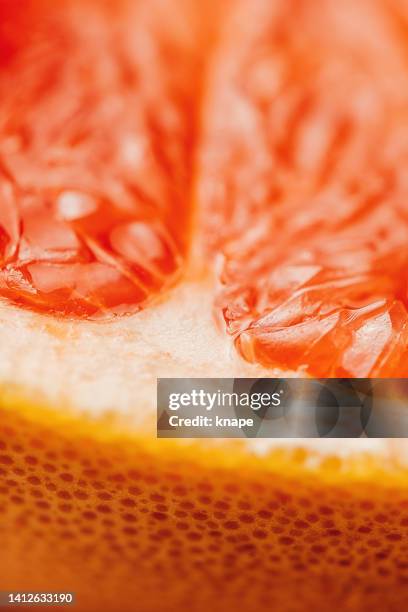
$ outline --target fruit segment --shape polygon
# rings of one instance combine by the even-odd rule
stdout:
[[[23,0],[19,2],[2,1],[0,12],[0,295],[16,304],[43,312],[74,317],[102,317],[136,311],[174,279],[182,266],[189,235],[188,201],[198,68],[198,32],[187,1],[175,4],[157,1],[86,1],[64,0],[60,2]]]
[[[212,252],[223,254],[222,287],[216,306],[242,355],[250,361],[323,376],[407,376],[405,361],[407,346],[407,304],[408,218],[406,164],[408,157],[408,72],[403,14],[396,3],[347,0],[341,3],[330,0],[275,2],[258,0],[234,4],[212,63],[203,115],[203,142],[200,153],[200,199],[206,236]]]
[[[194,239],[204,236],[207,252],[223,255],[221,290],[215,304],[242,355],[249,361],[322,376],[405,376],[408,335],[407,295],[408,221],[406,166],[408,150],[408,118],[407,13],[403,1],[367,0],[337,3],[333,0],[297,1],[240,0],[225,5],[217,20],[210,15],[212,2],[200,7],[195,1],[95,0],[2,1],[0,8],[0,297],[25,308],[72,318],[100,318],[136,312],[178,279],[190,245],[191,184],[197,184],[200,222]],[[208,46],[207,25],[213,20],[220,29],[214,49]]]

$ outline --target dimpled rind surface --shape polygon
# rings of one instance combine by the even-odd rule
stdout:
[[[273,452],[270,456],[256,457],[239,446],[210,446],[206,443],[187,445],[133,439],[128,435],[107,434],[107,427],[61,418],[54,420],[36,408],[34,419],[3,408],[0,429],[0,497],[1,589],[75,590],[78,612],[129,610],[144,612],[171,612],[182,609],[203,610],[243,610],[276,609],[283,612],[317,609],[327,612],[334,610],[362,612],[404,609],[408,603],[408,497],[407,470],[389,458],[321,456],[299,449]]]
[[[59,2],[21,0],[17,3],[1,1],[0,108],[0,295],[16,304],[42,312],[78,318],[93,318],[134,312],[175,279],[180,271],[188,239],[188,201],[194,121],[197,56],[188,10],[183,11],[184,0],[175,12],[167,2],[66,0]]]
[[[224,255],[221,277],[223,288],[216,304],[245,359],[322,376],[405,376],[408,333],[407,259],[408,215],[405,161],[408,154],[408,69],[406,57],[407,32],[402,12],[392,11],[393,2],[362,1],[274,2],[235,2],[212,63],[203,120],[203,140],[201,148],[200,199],[212,249]]]

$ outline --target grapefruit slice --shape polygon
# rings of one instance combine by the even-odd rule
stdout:
[[[275,173],[286,187],[282,201],[273,206],[264,192],[274,193],[270,163],[276,135],[261,118],[282,98],[282,114],[294,110],[275,74],[275,61],[288,68],[295,98],[311,84],[324,125],[340,112],[340,99],[347,113],[355,79],[379,104],[380,132],[390,130],[391,148],[405,144],[396,136],[398,101],[392,77],[405,79],[401,32],[383,3],[346,3],[342,12],[334,2],[240,2],[228,4],[228,23],[218,16],[219,36],[209,35],[217,10],[198,10],[196,2],[151,0],[0,2],[1,97],[0,320],[0,590],[77,592],[77,611],[245,610],[399,610],[407,603],[408,472],[405,443],[374,440],[296,442],[155,440],[155,377],[293,375],[303,366],[298,330],[286,294],[321,274],[321,281],[297,309],[311,321],[311,350],[306,366],[312,372],[324,367],[323,353],[339,355],[333,329],[319,335],[313,310],[319,300],[344,320],[344,351],[359,348],[360,321],[374,324],[375,346],[360,356],[377,363],[384,329],[395,341],[383,366],[401,374],[399,357],[406,303],[402,289],[404,209],[390,194],[388,209],[368,197],[366,214],[358,206],[361,173],[366,173],[372,189],[378,173],[358,156],[361,147],[368,155],[375,130],[362,112],[350,127],[357,151],[338,154],[346,167],[327,169],[333,189],[347,181],[356,163],[355,203],[344,198],[350,234],[339,226],[340,206],[330,209],[333,228],[320,228],[323,207],[304,194],[316,194],[306,169],[291,167],[290,156],[299,153],[297,124],[303,122],[303,110],[281,125],[293,128],[293,143],[286,141],[289,170]],[[355,290],[336,259],[335,238],[342,237],[354,269],[359,252],[352,249],[358,227],[377,228],[375,209],[387,228],[386,248],[376,256],[363,243],[361,258],[370,268],[354,273]],[[285,329],[296,333],[293,351],[279,340],[280,354],[255,339],[255,317],[274,313],[273,300],[281,300]],[[241,352],[255,363],[242,360],[212,319],[217,257],[226,258],[219,305]],[[314,63],[325,49],[328,71],[353,87],[347,96],[332,88],[323,96]],[[316,218],[316,239],[310,223],[305,225],[304,242],[292,247],[308,212]],[[310,59],[296,63],[295,38],[310,51]],[[263,226],[276,229],[276,249],[267,248]],[[301,245],[315,254],[316,261],[295,260]],[[349,57],[358,46],[365,69],[360,73]],[[402,333],[393,337],[386,320],[391,314]],[[248,96],[238,96],[235,78],[241,74]],[[306,139],[307,161],[316,160],[315,145]],[[398,273],[391,274],[390,260],[398,246]],[[299,9],[306,28],[302,36],[294,15]],[[190,213],[193,190],[202,212]],[[355,309],[355,328],[344,312]],[[257,37],[267,40],[258,55]],[[267,293],[268,268],[274,284]],[[296,187],[307,204],[298,204]],[[317,251],[317,235],[326,249]],[[203,98],[202,119],[196,118]],[[326,239],[334,244],[331,258]],[[331,315],[321,312],[324,325]]]

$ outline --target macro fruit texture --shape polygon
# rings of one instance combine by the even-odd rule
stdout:
[[[75,422],[62,415],[24,414],[9,402],[10,410],[2,410],[2,448],[0,456],[2,479],[2,590],[75,590],[78,610],[230,610],[239,609],[254,611],[260,608],[283,610],[398,610],[407,603],[408,562],[406,544],[408,525],[408,497],[406,487],[406,471],[398,456],[379,448],[377,455],[361,452],[347,458],[334,452],[324,457],[318,445],[316,451],[301,449],[276,450],[261,457],[237,444],[212,445],[208,444],[174,445],[112,432],[112,427]]]
[[[257,2],[250,9],[246,1],[235,7],[214,57],[204,114],[203,142],[199,153],[202,169],[200,190],[204,213],[214,238],[214,247],[225,255],[221,276],[224,289],[217,303],[239,350],[249,360],[323,376],[406,376],[408,228],[404,161],[407,156],[407,88],[406,33],[402,18],[387,10],[392,3],[373,2],[300,2]]]
[[[408,460],[405,440],[228,441],[155,440],[156,376],[405,376],[407,369],[407,258],[408,216],[405,164],[407,155],[407,12],[403,1],[267,0],[198,3],[193,0],[61,0],[0,1],[0,590],[76,591],[76,610],[161,612],[214,610],[341,611],[398,611],[408,605]]]
[[[1,230],[1,294],[13,303],[64,316],[87,317],[134,312],[153,295],[171,283],[179,271],[189,233],[188,193],[192,163],[195,103],[194,95],[198,58],[182,6],[166,28],[163,6],[137,2],[63,2],[58,8],[51,2],[24,1],[3,6],[3,28],[9,38],[9,53],[3,53],[0,82],[2,103]]]

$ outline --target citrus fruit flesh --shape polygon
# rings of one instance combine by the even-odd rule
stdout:
[[[407,249],[408,226],[405,161],[407,155],[408,77],[406,53],[407,35],[402,16],[392,2],[266,2],[236,2],[212,61],[203,114],[199,195],[212,249],[223,252],[221,279],[223,287],[216,303],[241,354],[248,360],[324,376],[403,376],[407,374],[406,356],[408,336]]]
[[[4,49],[0,60],[1,124],[0,294],[16,304],[48,313],[79,318],[101,317],[134,312],[159,291],[173,282],[181,267],[189,239],[189,214],[188,197],[192,164],[198,57],[187,10],[173,14],[160,3],[155,7],[144,2],[32,2],[1,2],[1,13]]]
[[[324,1],[313,8],[301,3],[295,12],[291,4],[236,3],[231,9],[209,66],[201,120],[197,119],[202,77],[197,73],[209,42],[187,32],[198,24],[187,9],[182,23],[173,17],[168,28],[142,4],[123,2],[103,4],[66,2],[58,6],[5,3],[3,10],[3,130],[0,294],[17,304],[69,317],[99,318],[134,312],[175,281],[181,271],[190,242],[191,186],[195,175],[206,245],[226,257],[221,278],[224,288],[216,303],[241,354],[248,360],[322,376],[402,376],[406,374],[407,318],[407,223],[403,176],[406,100],[400,86],[406,79],[404,15],[397,3],[391,12],[383,2],[361,3],[358,8],[342,9]],[[306,27],[297,32],[298,10]],[[84,33],[83,18],[94,26]],[[198,131],[202,136],[199,147],[195,141]],[[194,157],[200,159],[193,173]]]
[[[402,375],[405,311],[404,260],[406,231],[403,180],[405,96],[404,20],[403,3],[367,2],[226,2],[226,14],[216,19],[217,36],[208,35],[218,8],[187,1],[0,2],[1,205],[0,364],[0,590],[75,591],[79,612],[240,610],[394,612],[408,604],[408,460],[405,442],[382,440],[251,441],[155,440],[155,386],[157,377],[292,376],[300,372]],[[240,352],[233,350],[224,329],[216,326],[211,315],[218,280],[224,284],[215,304]],[[381,225],[386,229],[381,241],[368,241]],[[328,189],[330,205],[323,205],[323,184]]]

